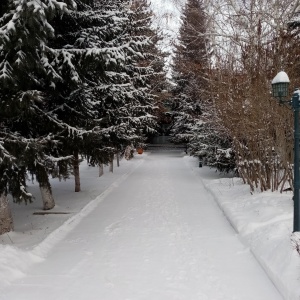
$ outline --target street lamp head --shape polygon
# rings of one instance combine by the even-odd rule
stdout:
[[[272,96],[279,99],[279,101],[282,101],[282,99],[288,96],[288,89],[290,81],[288,76],[283,70],[276,75],[272,81]]]

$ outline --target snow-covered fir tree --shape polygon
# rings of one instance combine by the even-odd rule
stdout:
[[[145,102],[145,90],[148,94],[148,103],[155,103],[155,110],[154,112],[158,125],[157,129],[160,131],[164,130],[161,127],[165,118],[164,114],[163,103],[166,97],[166,91],[168,84],[166,77],[166,71],[164,70],[165,64],[165,58],[167,57],[167,53],[163,52],[160,44],[163,38],[159,28],[155,27],[153,24],[154,15],[148,0],[136,0],[132,2],[131,8],[133,11],[133,34],[136,38],[143,39],[147,36],[149,44],[145,47],[143,57],[135,65],[136,70],[139,75],[136,79],[135,86],[140,86],[139,88],[142,93],[140,98],[142,102]],[[149,98],[149,89],[151,93]]]
[[[182,16],[182,23],[179,32],[179,39],[175,51],[173,70],[173,80],[175,84],[173,91],[173,114],[172,137],[173,142],[178,143],[187,143],[190,154],[205,160],[208,165],[217,167],[220,170],[224,170],[228,171],[234,168],[234,163],[233,154],[230,148],[231,142],[222,131],[218,124],[213,102],[209,90],[210,59],[209,52],[209,41],[206,30],[206,17],[202,1],[196,0],[188,0],[184,8]]]
[[[118,62],[117,69],[105,70],[105,74],[107,79],[110,84],[105,86],[103,98],[103,105],[108,108],[103,111],[104,131],[104,135],[108,137],[108,144],[113,148],[120,148],[125,149],[126,146],[132,144],[136,145],[144,141],[146,135],[154,130],[155,124],[153,113],[154,104],[153,97],[149,83],[149,78],[154,72],[150,65],[142,65],[140,61],[146,61],[147,57],[147,48],[152,44],[151,39],[146,33],[145,24],[143,29],[138,22],[141,18],[141,11],[136,9],[134,5],[129,1],[114,1],[110,9],[114,8],[119,20],[123,21],[113,26],[114,35],[119,34],[118,38],[114,38],[112,43],[108,40],[108,47],[113,46],[119,50],[117,61]],[[120,10],[121,6],[124,9]],[[103,1],[107,3],[110,1]]]
[[[59,151],[63,157],[73,156],[73,171],[75,175],[75,191],[80,191],[79,170],[79,154],[86,155],[93,164],[99,164],[107,163],[112,160],[114,154],[125,148],[129,144],[142,139],[141,128],[153,127],[153,119],[150,113],[152,109],[153,103],[145,104],[150,95],[147,89],[139,91],[133,82],[139,75],[134,66],[135,62],[143,56],[143,47],[148,44],[147,37],[135,37],[131,35],[131,13],[128,1],[82,1],[76,0],[77,10],[60,18],[54,19],[52,23],[56,33],[55,38],[50,41],[51,48],[58,49],[56,58],[51,61],[64,72],[63,81],[54,84],[54,92],[49,94],[51,106],[50,113],[54,115],[58,123],[69,124],[59,135],[60,145]],[[139,102],[142,98],[144,103]]]
[[[191,126],[193,126],[203,113],[201,104],[205,101],[206,93],[205,95],[207,85],[205,80],[208,64],[208,60],[206,48],[206,44],[207,40],[205,36],[205,16],[201,5],[198,0],[188,0],[185,6],[182,15],[182,23],[179,32],[179,36],[178,43],[175,48],[175,54],[173,66],[173,71],[172,75],[175,86],[173,90],[173,101],[174,121],[172,131],[174,142],[189,142],[192,135]]]
[[[31,201],[32,195],[26,190],[26,172],[29,165],[41,170],[47,168],[47,158],[44,149],[50,144],[56,144],[49,131],[53,124],[51,118],[45,112],[43,108],[49,104],[44,94],[49,83],[60,80],[60,75],[53,67],[47,58],[51,50],[47,46],[48,39],[55,34],[49,22],[55,15],[61,15],[68,12],[68,4],[71,9],[75,3],[71,1],[54,1],[50,0],[32,1],[19,0],[13,1],[7,1],[1,1],[0,29],[0,88],[0,155],[1,159],[0,176],[1,183],[0,188],[1,208],[8,206],[6,195],[10,193],[16,202]],[[47,194],[51,195],[50,185],[47,177],[39,176],[41,191],[48,189]],[[45,203],[45,209],[53,204]],[[1,221],[7,217],[1,215]],[[1,227],[1,231],[10,229]],[[0,208],[0,213],[4,212]]]
[[[143,141],[148,132],[153,131],[155,126],[153,115],[153,97],[148,78],[154,71],[150,65],[145,66],[140,63],[146,57],[146,49],[151,43],[149,36],[137,34],[136,12],[131,9],[130,1],[83,0],[65,1],[43,0],[37,2],[22,0],[2,2],[0,8],[1,41],[0,56],[0,118],[0,175],[1,220],[6,220],[0,229],[1,233],[13,229],[8,207],[7,194],[11,194],[16,202],[31,201],[32,196],[26,189],[26,177],[29,170],[39,182],[44,202],[44,209],[51,209],[54,205],[48,174],[55,176],[68,176],[71,169],[75,176],[75,190],[80,191],[79,168],[79,155],[86,155],[95,163],[108,163],[114,154],[127,145]]]

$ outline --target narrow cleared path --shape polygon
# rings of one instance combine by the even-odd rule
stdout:
[[[15,282],[4,290],[0,297],[4,300],[78,300],[249,300],[278,300],[282,298],[247,248],[242,243],[212,198],[205,189],[199,177],[195,175],[185,162],[184,158],[175,152],[150,154],[141,159],[142,163],[124,180],[113,188],[96,208],[88,215],[50,251],[45,261],[33,266],[26,277]]]

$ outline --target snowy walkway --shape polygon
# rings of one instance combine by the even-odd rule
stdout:
[[[26,277],[16,281],[1,292],[0,300],[54,300],[211,300],[277,300],[282,298],[249,251],[240,241],[212,198],[205,189],[199,179],[185,163],[184,159],[175,153],[148,154],[131,175],[112,189],[98,206],[88,215],[53,248],[43,262],[35,264]]]

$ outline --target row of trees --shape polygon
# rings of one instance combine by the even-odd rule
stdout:
[[[44,209],[50,209],[55,205],[48,176],[67,178],[71,173],[75,175],[75,191],[80,191],[79,161],[82,155],[93,164],[101,166],[112,161],[115,154],[123,152],[128,145],[138,145],[157,128],[156,115],[161,123],[170,122],[169,115],[164,114],[164,101],[168,100],[172,113],[172,138],[175,143],[187,143],[191,154],[206,160],[207,164],[223,171],[235,170],[252,188],[282,190],[288,182],[292,187],[293,133],[290,110],[275,103],[270,94],[270,81],[281,68],[286,70],[293,84],[299,80],[298,55],[298,24],[296,18],[291,20],[299,8],[299,3],[291,0],[280,3],[276,0],[271,1],[187,0],[182,13],[182,22],[173,60],[172,73],[174,87],[168,92],[164,91],[167,85],[163,70],[165,56],[158,48],[160,38],[151,25],[152,13],[146,0],[35,0],[5,0],[0,2],[0,234],[13,228],[7,197],[11,195],[15,202],[30,202],[33,196],[27,190],[26,182],[28,174],[34,175],[40,186]]]
[[[219,117],[232,138],[232,143],[236,156],[237,169],[244,182],[248,183],[252,190],[259,187],[262,191],[269,190],[282,190],[286,187],[292,187],[293,133],[292,112],[286,107],[278,105],[271,95],[271,80],[281,70],[285,70],[291,78],[291,86],[296,87],[295,83],[299,81],[299,69],[297,63],[299,53],[297,49],[299,44],[298,29],[289,26],[289,20],[299,9],[299,1],[285,1],[280,3],[276,1],[246,1],[238,5],[225,1],[226,10],[231,13],[226,17],[218,15],[231,27],[223,28],[223,35],[229,36],[225,40],[227,49],[216,52],[216,66],[218,71],[213,78],[213,88],[218,96],[215,97]],[[219,7],[215,6],[215,10],[219,11]]]
[[[187,141],[193,155],[207,158],[208,164],[216,167],[221,170],[235,170],[252,189],[259,188],[263,190],[282,190],[286,187],[292,187],[293,177],[292,171],[293,151],[293,135],[292,112],[288,107],[278,105],[271,95],[271,79],[283,68],[289,75],[292,86],[297,87],[296,83],[300,81],[299,64],[299,30],[296,13],[300,8],[299,1],[278,1],[262,0],[232,1],[188,0],[184,8],[178,44],[174,58],[174,77],[176,85],[173,93],[174,99],[174,107],[179,109],[174,113],[173,134],[175,141]]]
[[[75,175],[75,192],[80,191],[79,161],[81,156],[85,156],[94,164],[99,166],[112,162],[114,155],[125,150],[126,146],[143,143],[148,134],[153,133],[156,128],[154,112],[156,98],[164,81],[163,64],[164,57],[157,47],[159,39],[157,33],[151,26],[151,12],[146,0],[127,1],[123,0],[14,0],[3,0],[0,4],[0,233],[13,230],[13,222],[9,210],[9,202],[7,196],[10,194],[15,202],[31,202],[33,196],[27,190],[26,182],[28,174],[35,176],[40,186],[44,209],[51,209],[55,205],[48,176],[67,178],[71,173]],[[160,78],[160,86],[154,78]]]
[[[173,100],[173,122],[171,131],[174,142],[188,144],[189,151],[192,155],[197,156],[209,165],[217,168],[222,171],[229,171],[235,168],[234,154],[231,148],[231,141],[230,136],[218,120],[218,116],[214,100],[211,93],[211,80],[213,53],[211,41],[211,33],[208,27],[207,10],[203,1],[196,0],[187,1],[182,13],[181,24],[178,42],[175,46],[173,69],[173,78],[175,86],[172,92]]]

